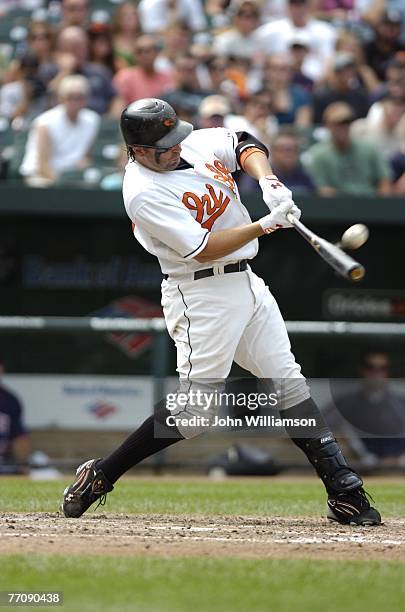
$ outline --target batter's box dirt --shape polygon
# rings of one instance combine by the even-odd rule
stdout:
[[[182,555],[206,555],[252,557],[307,557],[353,559],[388,558],[405,561],[405,519],[390,519],[380,527],[349,527],[331,523],[324,518],[270,518],[215,516],[96,514],[88,514],[78,519],[67,519],[57,513],[0,514],[0,554],[19,553],[94,554],[149,554],[165,556]]]

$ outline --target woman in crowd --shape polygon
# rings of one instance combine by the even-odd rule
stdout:
[[[359,82],[369,93],[374,93],[378,90],[380,83],[378,78],[375,72],[366,62],[362,45],[357,35],[353,32],[346,30],[341,30],[337,38],[335,45],[336,53],[344,52],[349,53],[353,56],[353,58],[356,70],[356,75]],[[328,79],[333,71],[332,66],[328,72]]]
[[[279,124],[291,124],[298,128],[306,128],[311,126],[312,122],[312,98],[311,94],[300,86],[292,84],[293,70],[292,57],[288,54],[274,54],[266,58],[263,70],[263,88],[271,93],[273,112]]]
[[[113,38],[115,65],[116,72],[122,68],[130,67],[135,65],[134,50],[136,39],[141,33],[141,27],[136,5],[131,2],[124,2],[117,7],[113,21]]]
[[[55,49],[55,34],[51,25],[44,21],[32,21],[29,27],[27,40],[29,52],[36,56],[40,65],[41,65],[51,62],[53,58]]]
[[[44,21],[31,21],[29,25],[27,34],[25,55],[34,56],[37,60],[39,67],[53,61],[55,46],[55,34],[51,25]],[[11,61],[7,69],[3,79],[3,84],[15,81],[19,78],[20,70],[20,66],[19,57]]]
[[[113,38],[111,29],[109,25],[105,23],[98,23],[94,22],[88,27],[89,47],[89,61],[96,64],[102,65],[110,70],[111,74],[115,74],[115,66],[113,42]]]
[[[170,22],[162,38],[162,49],[157,60],[157,65],[159,69],[169,70],[174,68],[177,57],[189,53],[192,40],[192,32],[185,22],[179,20]]]

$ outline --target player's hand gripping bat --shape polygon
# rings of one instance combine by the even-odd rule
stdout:
[[[365,274],[365,270],[363,266],[349,255],[336,246],[324,239],[318,236],[295,217],[291,213],[287,213],[288,220],[298,232],[331,267],[343,277],[351,281],[356,282],[362,279]]]

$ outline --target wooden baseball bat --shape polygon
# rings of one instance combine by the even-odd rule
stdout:
[[[317,235],[289,212],[286,217],[296,230],[314,249],[332,268],[342,276],[347,279],[354,282],[360,281],[365,276],[365,268],[358,262],[349,255],[336,246]]]

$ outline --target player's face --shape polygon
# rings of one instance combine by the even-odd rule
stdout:
[[[137,161],[143,165],[157,172],[164,172],[174,170],[177,166],[179,164],[181,152],[181,143],[169,149],[165,150],[150,148],[135,147],[135,153]]]

